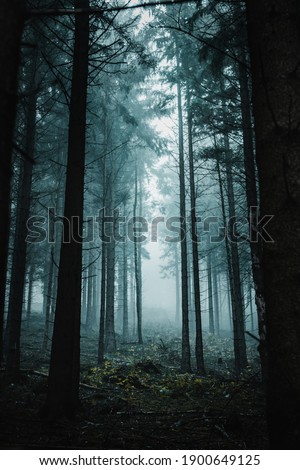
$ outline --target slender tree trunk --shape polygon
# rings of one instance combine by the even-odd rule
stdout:
[[[8,250],[9,228],[10,198],[10,189],[13,141],[13,137],[17,100],[17,79],[19,64],[20,43],[24,22],[25,0],[2,0],[0,8],[0,61],[2,70],[0,76],[0,153],[1,157],[0,162],[0,218],[1,222],[0,227],[0,364],[2,363],[3,357],[3,333],[6,287],[6,277]]]
[[[250,314],[251,330],[253,333],[255,329],[254,326],[254,314],[253,310],[252,295],[252,288],[250,284],[249,293],[249,300]]]
[[[106,291],[106,314],[105,337],[105,347],[107,352],[114,352],[116,349],[115,324],[115,257],[115,242],[112,224],[108,224],[107,234],[110,240],[107,244],[106,248],[107,252],[107,269],[106,278],[107,282]],[[112,211],[113,205],[111,200],[108,204],[109,212],[112,216],[113,209]]]
[[[141,272],[141,248],[140,243],[135,240],[134,243],[134,249],[135,271],[136,293],[136,302],[137,324],[137,333],[138,343],[141,344],[143,343],[142,332],[142,287],[141,283],[142,279]],[[137,164],[136,162],[135,173],[135,195],[133,213],[134,218],[138,217],[137,216],[138,194],[138,177]]]
[[[32,303],[33,290],[34,282],[34,266],[32,262],[28,273],[28,293],[27,298],[26,317],[27,321],[29,322],[31,317]]]
[[[177,327],[180,323],[180,282],[179,265],[178,248],[177,244],[178,243],[174,244],[174,248],[175,272],[175,279],[176,299],[176,304],[175,323]]]
[[[49,341],[51,338],[51,308],[53,301],[53,279],[54,257],[54,248],[52,245],[50,252],[49,270],[48,275],[48,282],[46,298],[45,315],[45,322],[44,335],[43,344],[42,349],[47,352]]]
[[[226,252],[228,271],[232,312],[232,323],[234,338],[235,366],[236,373],[239,374],[246,365],[247,361],[246,356],[244,329],[243,312],[241,305],[241,299],[238,295],[238,287],[239,285],[237,281],[239,276],[238,254],[235,251],[233,256],[231,248],[229,244],[228,234],[226,234],[225,241]],[[217,168],[221,199],[221,204],[224,227],[227,227],[226,214],[221,174],[219,161],[217,159]],[[227,167],[226,171],[227,177],[227,185],[229,190],[230,210],[230,217],[234,217],[232,213],[234,206],[233,194],[232,193],[233,190],[229,174],[231,175],[231,169]]]
[[[106,243],[102,240],[102,248],[101,271],[101,290],[100,313],[99,335],[98,348],[98,363],[99,365],[103,364],[104,360],[104,351],[105,347],[104,343],[105,337],[105,324],[106,302]],[[103,224],[102,225],[102,234],[103,232]]]
[[[89,17],[87,13],[75,16],[75,37],[69,125],[68,156],[64,216],[66,220],[71,221],[73,216],[73,235],[70,243],[62,243],[59,269],[57,298],[50,365],[47,398],[45,410],[48,416],[73,416],[77,408],[79,400],[80,346],[81,283],[82,273],[82,244],[83,222],[84,184],[87,91],[88,79],[89,25]],[[89,8],[89,0],[75,0],[75,8]]]
[[[86,323],[87,319],[87,295],[88,275],[88,269],[84,267],[83,271],[82,284],[82,298],[81,317],[81,321]],[[83,266],[88,265],[88,261],[85,255],[85,253],[83,253]]]
[[[300,255],[300,94],[299,60],[300,54],[299,27],[300,17],[298,0],[253,0],[247,2],[248,25],[253,82],[253,99],[255,123],[257,162],[259,175],[261,206],[261,216],[275,215],[266,228],[275,243],[265,241],[263,245],[263,263],[266,311],[266,321],[268,360],[267,395],[268,422],[271,445],[271,449],[299,449],[300,436],[300,298],[299,277]]]
[[[87,278],[85,281],[87,284],[87,310],[86,321],[85,325],[87,330],[91,330],[92,324],[92,307],[93,309],[92,303],[93,281],[93,269],[92,252],[90,248],[88,260],[89,265],[87,273]]]
[[[194,299],[195,315],[196,331],[195,352],[197,368],[198,372],[203,374],[205,372],[204,363],[203,350],[202,325],[200,291],[199,262],[198,237],[197,234],[197,224],[196,205],[197,201],[195,183],[194,159],[193,138],[193,125],[191,109],[191,101],[189,85],[187,85],[187,115],[188,131],[189,153],[189,167],[190,189],[191,219],[192,256],[193,264],[193,277]]]
[[[132,335],[134,339],[136,336],[136,306],[135,285],[135,264],[133,259],[132,263],[130,277],[130,302],[132,313]]]
[[[230,160],[231,156],[229,150],[228,136],[225,136],[226,158],[226,168],[227,188],[229,212],[228,234],[226,235],[230,237],[230,246],[232,269],[232,302],[234,302],[233,317],[234,346],[235,354],[235,368],[238,375],[247,365],[247,360],[244,323],[244,314],[242,298],[241,283],[240,269],[238,245],[233,239],[233,223],[235,216],[235,205],[232,175],[232,168]]]
[[[214,316],[213,305],[213,300],[212,279],[212,271],[211,260],[211,256],[210,252],[207,256],[207,268],[208,288],[208,301],[209,321],[209,331],[211,334],[215,334]]]
[[[98,262],[94,261],[93,266],[92,289],[92,296],[93,294],[92,301],[92,305],[91,324],[91,329],[94,330],[96,325],[96,321],[97,301],[97,263]]]
[[[229,327],[231,332],[233,331],[232,316],[232,309],[231,292],[230,283],[229,272],[227,271],[226,281],[227,285],[227,303],[228,313]]]
[[[191,372],[191,366],[190,340],[189,335],[189,317],[188,294],[188,277],[187,254],[187,242],[186,238],[187,234],[186,217],[185,171],[184,164],[184,146],[183,123],[182,96],[182,88],[180,80],[180,68],[179,47],[176,43],[177,76],[177,95],[178,117],[179,150],[179,175],[180,197],[181,239],[181,290],[182,312],[182,355],[181,368],[183,372]]]
[[[125,235],[125,239],[123,242],[123,271],[122,275],[123,285],[123,328],[122,334],[123,336],[123,341],[124,343],[128,342],[129,337],[128,306],[128,268],[127,241],[126,232]],[[124,202],[124,216],[126,216],[126,205]]]
[[[25,151],[28,156],[23,162],[17,210],[13,257],[12,262],[11,280],[9,300],[7,326],[8,332],[7,373],[18,373],[20,366],[20,345],[21,325],[26,272],[26,262],[27,246],[26,242],[27,230],[27,223],[30,210],[32,178],[34,153],[35,143],[37,94],[36,89],[36,77],[38,58],[38,51],[36,47],[33,53],[29,78],[29,91],[25,143]]]
[[[115,181],[116,175],[115,168],[114,155],[112,152],[108,163],[107,180],[107,207],[106,207],[109,217],[112,217],[113,222],[107,224],[106,230],[109,240],[106,247],[106,267],[107,271],[106,276],[106,303],[105,346],[106,352],[114,352],[116,349],[115,322],[115,291],[116,269],[116,243],[114,235],[114,231],[115,187]],[[113,130],[111,117],[107,113],[106,118],[106,149],[111,150],[112,130]],[[109,96],[106,92],[107,103],[109,100]],[[110,133],[108,128],[109,124],[111,126]]]
[[[213,301],[213,308],[215,316],[214,318],[215,320],[215,331],[218,337],[220,334],[220,319],[219,298],[219,289],[218,276],[217,269],[215,266],[212,272],[213,288],[214,303]],[[212,258],[215,260],[215,257]]]
[[[107,249],[107,245],[104,239],[105,231],[105,225],[104,218],[105,212],[103,212],[103,216],[101,221],[98,222],[101,223],[101,270],[101,286],[100,290],[101,294],[100,305],[99,333],[98,346],[98,365],[102,365],[104,361],[105,345],[105,335],[106,313],[106,284],[107,280],[106,276],[107,270],[106,263]],[[102,197],[103,211],[105,211],[107,194],[107,174],[106,155],[108,152],[108,121],[107,110],[105,106],[104,111],[104,154],[103,158],[102,179]]]

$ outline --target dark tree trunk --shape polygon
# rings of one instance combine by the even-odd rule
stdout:
[[[275,215],[266,228],[273,239],[275,243],[263,243],[263,265],[265,289],[268,362],[267,395],[268,421],[271,444],[271,449],[299,449],[300,439],[300,281],[299,273],[300,263],[300,75],[299,63],[300,51],[299,29],[300,19],[299,2],[295,0],[252,0],[247,2],[249,35],[253,82],[253,99],[255,123],[257,160],[259,175],[261,206],[261,215]]]
[[[141,264],[141,249],[140,242],[134,241],[134,250],[135,272],[136,294],[136,302],[137,324],[137,331],[138,343],[141,344],[143,343],[142,330],[142,287]],[[138,175],[137,164],[136,162],[135,173],[135,195],[133,212],[134,218],[137,217],[138,193]]]
[[[92,253],[91,248],[90,248],[88,260],[88,264],[87,277],[84,282],[87,284],[87,307],[86,320],[85,325],[87,330],[91,330],[92,326],[92,308],[93,308],[92,304],[93,296],[92,298],[93,290],[93,264]]]
[[[122,276],[123,286],[122,291],[123,289],[123,323],[122,328],[123,342],[127,342],[129,338],[129,333],[128,310],[128,266],[127,243],[127,238],[125,232],[125,239],[123,242],[123,271]],[[126,205],[124,202],[124,216],[126,216]]]
[[[30,67],[28,90],[27,121],[26,123],[25,152],[28,157],[23,159],[22,164],[21,175],[17,206],[16,225],[14,243],[14,248],[12,264],[8,312],[7,327],[8,348],[7,351],[7,369],[8,373],[18,373],[20,366],[20,345],[21,325],[26,272],[26,263],[27,245],[26,241],[27,231],[27,223],[30,211],[32,179],[34,152],[35,145],[36,115],[37,96],[36,87],[36,75],[38,56],[38,50],[35,48],[33,54]]]
[[[105,228],[104,215],[103,211],[103,216],[100,222],[101,224],[101,269],[100,306],[99,332],[98,345],[98,365],[102,365],[104,361],[105,345],[105,334],[106,312],[106,281],[107,283],[106,275],[107,271],[106,264],[106,256],[107,254],[106,243],[104,240]],[[106,153],[108,153],[108,123],[107,110],[105,106],[104,111],[104,151],[102,173],[102,200],[103,210],[105,210],[106,205],[107,189],[106,184],[107,180],[107,176]]]
[[[249,291],[249,300],[250,314],[251,330],[253,333],[255,329],[254,326],[254,314],[253,309],[252,292],[252,288],[250,284]]]
[[[231,268],[232,278],[232,291],[231,295],[233,307],[233,326],[234,340],[235,362],[235,369],[238,374],[247,367],[247,363],[246,344],[245,339],[244,316],[241,285],[240,267],[238,245],[233,239],[233,223],[235,216],[235,203],[232,176],[232,166],[230,160],[231,156],[230,154],[227,136],[225,136],[226,158],[226,166],[227,188],[229,212],[229,222],[227,227],[228,231],[227,236],[230,237]]]
[[[188,276],[187,253],[187,242],[186,237],[187,233],[186,218],[186,199],[184,157],[184,146],[183,123],[182,96],[182,89],[180,79],[180,68],[179,47],[176,43],[177,75],[177,94],[178,116],[179,153],[179,174],[180,196],[181,240],[181,289],[182,311],[182,355],[181,368],[183,372],[191,372],[191,356],[190,349],[189,326],[188,291]]]
[[[220,335],[220,319],[219,298],[219,289],[218,274],[216,266],[214,266],[214,268],[212,272],[213,284],[213,295],[214,297],[213,308],[215,316],[214,315],[215,325],[215,331],[218,336]],[[215,261],[215,256],[213,256],[213,260]]]
[[[235,367],[236,373],[239,374],[247,364],[244,328],[243,312],[241,300],[239,264],[239,259],[237,249],[237,247],[233,242],[230,247],[228,233],[225,238],[225,243],[230,293],[232,316],[232,325],[234,337]],[[230,162],[227,158],[227,166],[226,170],[227,180],[228,198],[230,205],[230,217],[234,217],[234,205],[232,179]],[[221,205],[224,227],[227,227],[226,214],[223,186],[219,161],[217,161],[217,168],[221,200]],[[228,229],[230,230],[233,228],[229,226]]]
[[[47,351],[49,342],[51,338],[51,311],[53,300],[53,279],[54,257],[54,246],[51,247],[49,265],[48,277],[47,282],[48,282],[46,298],[45,315],[45,325],[44,334],[43,345],[42,347],[44,351]]]
[[[211,260],[211,256],[210,252],[207,256],[207,268],[208,288],[208,302],[209,322],[209,331],[211,334],[215,334],[214,314],[213,303],[213,299],[212,278],[212,271]]]
[[[82,239],[83,217],[86,119],[88,71],[89,31],[89,14],[81,14],[75,16],[75,36],[72,83],[70,106],[67,175],[66,180],[64,218],[72,222],[73,234],[70,243],[62,243],[59,269],[57,298],[50,365],[47,398],[45,411],[48,416],[73,416],[77,408],[79,399],[80,347],[81,280],[82,276]],[[89,8],[89,0],[75,0],[75,8]]]
[[[13,137],[17,100],[17,79],[19,64],[20,45],[22,32],[24,23],[24,18],[25,0],[2,0],[0,7],[0,62],[1,66],[0,83],[0,153],[1,157],[0,162],[0,218],[1,222],[0,227],[0,363],[2,362],[3,356],[3,332],[6,285],[6,277],[8,248],[9,228],[10,196],[10,187],[13,141]]]
[[[83,322],[84,320],[86,324],[87,318],[87,289],[88,281],[87,276],[88,276],[86,272],[84,270],[85,275],[83,277],[82,281],[83,285],[82,294],[82,299],[81,318]]]
[[[188,131],[189,153],[189,167],[190,189],[191,217],[192,256],[193,262],[193,281],[194,295],[195,317],[196,330],[195,351],[197,370],[198,372],[203,374],[205,372],[203,352],[202,324],[201,309],[200,288],[199,265],[199,259],[197,229],[196,205],[197,201],[195,183],[194,159],[193,138],[193,125],[191,109],[189,84],[187,87],[187,111]]]
[[[106,245],[106,306],[105,329],[105,348],[107,352],[114,352],[116,348],[115,321],[115,290],[116,268],[116,241],[114,235],[114,231],[115,187],[115,183],[116,175],[114,157],[114,153],[112,152],[107,163],[106,184],[107,195],[106,202],[106,210],[108,215],[112,218],[113,222],[106,224],[105,231],[109,240]],[[105,120],[105,125],[106,129],[105,134],[105,143],[107,151],[110,151],[112,146],[112,140],[113,126],[111,116],[106,113]],[[106,92],[106,99],[109,103],[109,96]]]
[[[252,274],[254,283],[256,308],[257,308],[259,337],[260,337],[260,345],[259,349],[262,371],[262,375],[265,381],[267,370],[266,331],[265,314],[264,283],[262,265],[262,247],[261,238],[257,238],[257,234],[260,229],[257,223],[259,213],[257,192],[256,185],[256,178],[251,114],[251,107],[247,69],[243,63],[239,63],[239,75],[242,119],[243,135],[244,157],[244,162],[246,182],[246,192],[250,233],[251,240],[250,243]],[[246,56],[244,52],[241,57],[246,63]]]
[[[34,265],[35,264],[31,263],[28,273],[28,290],[27,299],[26,314],[26,318],[29,323],[31,317],[32,303],[33,290],[34,282]]]
[[[130,302],[132,313],[132,335],[134,339],[136,336],[136,304],[135,299],[136,301],[135,290],[135,275],[134,260],[132,260],[132,263],[130,275]]]
[[[115,249],[116,249],[114,236],[112,224],[110,223],[107,228],[107,234],[110,239],[106,246],[106,257],[107,255],[106,264],[107,271],[106,274],[106,312],[105,335],[105,348],[107,352],[114,352],[116,349],[115,322],[115,270],[116,256]],[[113,206],[112,201],[108,202],[109,212],[111,216],[113,212]]]
[[[104,350],[105,328],[105,324],[106,302],[106,245],[104,241],[102,241],[102,248],[101,271],[101,289],[100,312],[99,336],[98,347],[98,363],[99,365],[103,364],[104,360]]]
[[[92,306],[91,325],[91,329],[94,330],[96,325],[96,321],[97,301],[98,296],[97,289],[97,262],[98,261],[94,260],[93,269],[92,288]]]
[[[174,263],[175,261],[175,278],[176,298],[176,304],[175,323],[176,327],[179,326],[180,322],[180,282],[179,267],[178,246],[176,242],[174,249],[175,253]]]

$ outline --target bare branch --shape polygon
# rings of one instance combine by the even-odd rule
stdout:
[[[27,17],[50,16],[56,16],[73,15],[80,14],[101,15],[104,13],[115,12],[126,10],[136,9],[143,8],[160,6],[164,6],[188,3],[193,3],[198,1],[196,0],[167,0],[163,1],[152,1],[147,3],[143,3],[138,5],[132,5],[104,8],[92,8],[70,9],[31,9],[27,10]]]

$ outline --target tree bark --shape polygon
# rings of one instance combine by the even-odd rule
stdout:
[[[229,283],[229,289],[231,302],[232,318],[231,316],[234,338],[235,368],[237,375],[246,367],[247,363],[244,329],[243,312],[241,304],[241,293],[239,296],[239,263],[238,254],[235,250],[233,253],[229,242],[229,238],[227,232],[225,238],[225,243]],[[226,170],[227,180],[228,197],[230,204],[230,209],[229,213],[230,217],[234,217],[234,205],[232,181],[231,170],[229,162],[227,158],[227,166]],[[220,190],[222,214],[224,227],[227,227],[226,214],[223,186],[219,161],[217,159],[217,170]],[[234,250],[238,248],[233,243],[232,245]]]
[[[21,37],[24,23],[25,4],[24,0],[2,0],[0,8],[0,61],[2,70],[0,76],[0,153],[1,157],[0,162],[0,218],[1,222],[0,227],[0,363],[2,363],[3,357],[3,334],[5,302],[7,261],[8,251],[9,225],[10,201],[10,189],[13,141],[13,136],[15,120],[17,100],[17,80],[19,65],[19,61]]]
[[[212,254],[208,253],[207,258],[207,268],[208,288],[208,302],[209,322],[209,331],[211,334],[215,334],[214,313],[213,304],[213,300],[212,279],[212,274],[211,259],[211,255]]]
[[[215,316],[214,318],[215,320],[215,331],[217,336],[221,335],[220,334],[220,319],[219,298],[219,289],[218,274],[217,269],[215,264],[213,271],[212,270],[213,290],[213,298],[214,296],[213,308]],[[213,260],[215,261],[215,256],[213,256]]]
[[[66,220],[73,221],[71,243],[62,243],[59,269],[57,298],[50,365],[47,397],[45,412],[48,416],[73,416],[78,406],[79,400],[80,346],[81,283],[82,275],[82,245],[83,223],[84,181],[86,126],[87,90],[88,80],[89,24],[89,14],[84,14],[75,16],[75,37],[69,125],[68,156],[65,198],[64,216]],[[89,0],[75,0],[75,8],[89,8]]]
[[[28,95],[26,131],[25,142],[25,152],[28,157],[22,160],[22,164],[20,185],[18,197],[15,234],[10,286],[7,326],[8,347],[7,352],[7,373],[18,373],[20,366],[20,345],[21,325],[26,273],[26,265],[27,245],[26,241],[27,231],[27,223],[30,211],[33,164],[35,145],[37,94],[36,87],[36,78],[38,59],[38,51],[35,47],[31,60],[30,69],[28,80]]]
[[[31,263],[28,273],[28,290],[27,299],[26,314],[26,318],[29,323],[31,317],[32,303],[33,290],[34,282],[34,265],[35,264]]]
[[[188,131],[189,153],[189,167],[190,189],[191,219],[192,254],[193,266],[193,279],[194,295],[195,317],[196,330],[195,351],[197,370],[201,374],[205,373],[203,350],[202,325],[201,309],[200,288],[199,263],[198,237],[197,234],[197,226],[196,205],[197,201],[195,183],[194,159],[193,138],[193,125],[191,109],[191,99],[190,95],[189,84],[187,84],[187,115]]]
[[[174,248],[175,254],[175,260],[174,258],[175,266],[175,278],[176,298],[176,306],[175,319],[175,323],[176,327],[179,326],[180,322],[180,284],[179,265],[178,248],[176,243]]]
[[[45,315],[45,325],[44,334],[43,345],[42,347],[44,351],[47,351],[49,342],[51,338],[51,311],[53,299],[53,280],[54,258],[54,248],[52,245],[50,252],[49,268],[48,277],[47,281],[48,281],[46,298]]]
[[[100,312],[99,336],[98,345],[98,363],[99,365],[103,364],[104,360],[104,355],[105,325],[106,303],[106,245],[104,241],[102,241],[102,248],[101,271],[101,289]]]
[[[137,327],[138,344],[143,344],[142,329],[142,287],[141,264],[141,249],[140,242],[134,241],[134,250],[135,272],[136,298]],[[138,194],[138,176],[137,163],[136,161],[135,174],[135,195],[133,213],[134,218],[138,217],[137,216]]]
[[[177,43],[176,46],[177,76],[177,94],[178,116],[179,154],[179,174],[180,196],[181,240],[181,289],[182,311],[182,353],[181,368],[183,372],[191,372],[191,356],[190,349],[189,326],[188,291],[188,277],[187,254],[187,242],[186,238],[187,234],[186,217],[185,171],[184,164],[184,147],[183,124],[182,95],[182,90],[180,74],[180,66],[179,47]]]
[[[300,307],[299,269],[300,265],[300,92],[300,75],[299,62],[300,52],[299,29],[300,19],[299,2],[295,0],[252,0],[247,2],[248,26],[253,82],[253,100],[255,124],[257,161],[261,202],[261,216],[275,215],[266,228],[275,243],[263,243],[263,265],[265,288],[268,361],[267,396],[268,421],[271,449],[298,449],[300,442]]]
[[[92,253],[91,248],[90,248],[88,260],[88,265],[89,263],[87,274],[87,279],[86,277],[85,282],[87,285],[87,309],[85,326],[87,330],[91,330],[92,326],[92,311],[93,307],[92,303],[93,299],[93,266]]]
[[[230,243],[232,283],[232,292],[233,318],[234,347],[235,355],[235,369],[237,374],[239,374],[247,367],[247,360],[244,321],[244,311],[243,306],[241,285],[240,266],[238,247],[238,245],[233,238],[233,228],[232,224],[235,217],[235,202],[232,177],[232,167],[230,159],[231,157],[229,147],[228,137],[225,134],[226,162],[226,170],[227,188],[229,212],[229,222],[227,225],[227,238],[229,235],[231,243]]]
[[[125,344],[129,338],[129,330],[128,307],[128,265],[127,242],[127,235],[125,232],[125,239],[123,242],[123,271],[122,275],[123,279],[123,321],[122,329],[123,341]],[[124,203],[124,215],[126,218],[126,203]]]
[[[246,193],[249,225],[251,260],[252,273],[253,277],[255,293],[255,301],[257,310],[258,322],[258,328],[260,340],[260,345],[259,349],[261,364],[263,380],[266,380],[267,368],[266,334],[265,313],[264,282],[262,264],[262,247],[261,238],[257,239],[257,235],[260,229],[257,223],[259,212],[256,183],[255,160],[254,155],[250,97],[249,90],[248,76],[246,66],[242,63],[246,63],[246,55],[242,51],[242,62],[239,63],[239,76],[243,135],[244,161],[246,184]]]

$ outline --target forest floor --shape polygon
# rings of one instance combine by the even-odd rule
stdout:
[[[97,367],[97,337],[95,333],[82,335],[81,408],[74,421],[62,420],[53,422],[42,419],[39,414],[45,400],[49,359],[49,353],[42,352],[43,321],[36,315],[29,323],[24,321],[22,339],[22,373],[19,380],[13,383],[7,379],[3,370],[0,377],[0,448],[5,449],[222,449],[268,449],[265,413],[265,398],[260,379],[257,343],[249,337],[247,341],[249,365],[243,376],[236,378],[233,372],[232,339],[224,334],[220,339],[205,333],[204,342],[207,375],[180,374],[180,339],[172,330],[159,335],[154,327],[147,330],[144,345],[119,343],[117,352],[109,356],[101,369]]]

